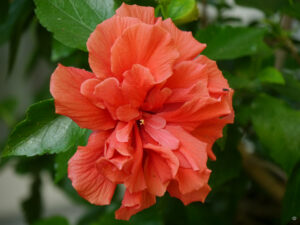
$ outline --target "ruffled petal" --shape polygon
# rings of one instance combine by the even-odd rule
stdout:
[[[147,152],[147,154],[144,165],[144,170],[145,178],[148,190],[152,194],[159,196],[163,196],[166,190],[169,181],[174,178],[177,172],[179,164],[178,160],[174,154],[169,150],[160,146],[148,144],[143,147]]]
[[[178,183],[176,181],[172,181],[168,187],[168,191],[171,196],[179,199],[184,203],[182,204],[187,205],[191,203],[191,202],[195,202],[199,201],[204,203],[205,200],[211,189],[208,184],[204,185],[203,187],[198,190],[197,190],[184,194],[181,193],[178,187]]]
[[[156,200],[156,199],[155,195],[153,195],[146,191],[131,193],[127,190],[126,189],[123,200],[121,208],[118,209],[115,213],[115,215],[116,219],[129,220],[131,216],[144,209],[148,208],[154,204],[155,204]]]
[[[123,94],[126,99],[129,99],[130,104],[134,107],[138,107],[143,103],[146,96],[151,87],[153,86],[154,82],[153,77],[149,69],[138,64],[136,64],[132,66],[131,70],[125,72],[123,76],[124,76],[124,79],[122,83],[122,90]]]
[[[170,89],[181,88],[188,88],[194,85],[195,83],[200,82],[207,84],[208,77],[207,73],[205,69],[206,64],[200,64],[194,61],[185,61],[178,64],[174,67],[174,72],[172,76],[168,79],[165,85],[167,87],[172,88]]]
[[[146,186],[143,169],[143,160],[144,154],[141,137],[140,136],[139,130],[135,124],[134,129],[134,134],[135,140],[134,147],[135,147],[133,155],[132,153],[133,162],[132,166],[130,169],[130,175],[126,181],[125,180],[124,184],[130,193],[133,193],[141,191],[146,189],[147,186]]]
[[[153,7],[149,7],[134,5],[128,5],[124,3],[116,10],[116,15],[124,17],[130,17],[137,18],[144,22],[145,23],[150,24],[154,24],[155,20],[154,8]]]
[[[170,132],[165,129],[161,128],[155,128],[146,122],[148,121],[146,119],[145,122],[144,128],[145,130],[149,135],[152,138],[156,141],[162,146],[169,149],[173,150],[178,148],[179,146],[179,142],[177,138],[173,136]]]
[[[114,119],[117,119],[116,112],[117,108],[122,105],[126,104],[126,101],[124,100],[122,92],[119,86],[119,81],[115,78],[108,78],[99,83],[95,88],[95,94],[98,98],[102,100],[104,104],[109,111],[111,115],[112,115]]]
[[[116,131],[116,137],[119,142],[128,142],[131,135],[131,134],[133,127],[134,122],[132,121],[131,121],[127,123],[119,122],[119,124],[121,125],[117,126]]]
[[[217,65],[215,61],[211,60],[205,56],[203,55],[201,55],[195,59],[194,62],[198,63],[205,66],[205,68],[203,71],[203,75],[207,76],[208,78],[208,88],[209,90],[212,94],[217,93],[223,92],[224,93],[223,89],[229,89],[229,86],[227,81],[223,76],[221,71],[219,70]],[[218,97],[220,96],[215,96]]]
[[[76,189],[80,196],[81,196],[93,204],[100,205],[106,205],[110,204],[113,195],[117,185],[106,178],[100,173],[96,167],[96,162],[103,154],[103,150],[104,142],[108,135],[108,132],[98,132],[96,133],[92,133],[89,139],[87,147],[78,147],[78,149],[74,156],[69,160],[68,175],[72,182],[73,187]]]
[[[94,105],[89,99],[81,94],[80,90],[82,85],[86,80],[90,79],[95,78],[93,74],[84,70],[59,65],[51,76],[50,87],[50,91],[55,100],[56,113],[70,117],[73,120],[81,127],[86,128],[93,130],[105,130],[113,128],[115,124],[115,122],[111,117],[107,111],[99,108]]]
[[[208,181],[211,171],[207,169],[206,169],[202,171],[195,171],[191,169],[181,168],[180,167],[176,176],[176,181],[177,179],[178,186],[180,193],[185,194],[198,190],[206,185],[207,185]]]
[[[118,158],[119,164],[117,167],[112,161],[102,157],[97,161],[96,165],[99,172],[104,176],[111,181],[115,183],[122,183],[126,179],[129,174],[126,173],[122,168],[128,161],[128,157],[122,156],[117,157],[114,157],[114,162]]]
[[[166,129],[180,141],[180,147],[178,150],[182,156],[183,157],[185,158],[186,162],[188,162],[190,166],[189,168],[191,168],[194,170],[202,171],[206,169],[207,158],[207,154],[206,149],[207,149],[207,145],[206,143],[199,140],[190,134],[182,128],[178,126],[167,126]]]
[[[123,32],[122,36],[117,39],[111,49],[111,60],[112,70],[119,78],[126,71],[131,69],[134,64],[139,64],[150,69],[150,71],[154,78],[155,82],[162,82],[172,75],[172,67],[174,62],[178,56],[178,53],[174,44],[169,34],[158,26],[153,26],[141,23],[130,27]]]
[[[172,94],[172,90],[169,88],[162,88],[159,86],[155,86],[155,87],[151,89],[142,105],[142,109],[145,111],[151,111],[151,112],[160,110],[163,106],[164,104],[171,95]]]
[[[91,68],[97,77],[104,79],[105,78],[113,75],[111,71],[111,63],[110,61],[111,49],[116,39],[122,34],[124,30],[133,25],[142,22],[139,20],[134,18],[114,16],[99,24],[90,36],[87,42],[87,46],[89,53],[89,64]]]
[[[200,124],[196,129],[192,131],[192,134],[200,140],[205,142],[208,143],[208,148],[207,146],[208,152],[208,156],[213,160],[217,159],[216,158],[212,151],[212,146],[215,141],[223,136],[223,129],[226,124],[233,123],[234,119],[234,113],[232,105],[232,99],[233,91],[230,91],[228,95],[223,100],[228,102],[226,103],[230,106],[231,110],[230,114],[224,117],[216,118],[209,120],[207,120]]]
[[[95,88],[101,81],[101,80],[93,78],[91,79],[85,80],[82,84],[80,90],[81,94],[88,98],[94,105],[102,109],[105,109],[105,106],[102,100],[99,99],[95,94]]]
[[[196,40],[193,36],[191,32],[182,31],[175,26],[171,19],[165,19],[161,24],[162,27],[170,33],[181,56],[177,59],[177,63],[178,62],[186,60],[192,60],[204,50],[206,46],[206,44],[201,43]]]
[[[204,121],[216,118],[228,116],[232,111],[232,107],[226,99],[226,96],[223,96],[218,99],[210,97],[196,98],[185,103],[180,107],[173,111],[166,111],[157,114],[166,119],[167,122],[172,123],[176,123],[180,125],[186,129],[190,131],[194,129],[200,125]]]

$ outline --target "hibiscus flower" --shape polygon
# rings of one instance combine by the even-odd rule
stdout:
[[[163,196],[167,190],[170,195],[178,198],[185,204],[196,201],[204,201],[210,190],[208,180],[211,172],[206,165],[209,156],[214,161],[215,157],[211,149],[215,140],[222,136],[222,130],[225,125],[233,121],[232,96],[233,92],[219,70],[215,62],[200,53],[207,46],[195,40],[191,33],[179,30],[170,19],[155,18],[153,8],[122,4],[114,16],[98,25],[87,41],[87,46],[89,53],[89,62],[92,72],[80,69],[58,65],[51,78],[50,90],[55,100],[56,113],[68,116],[82,128],[87,128],[93,131],[85,147],[80,146],[69,162],[68,174],[73,186],[81,196],[94,205],[109,205],[117,184],[123,184],[126,188],[121,207],[116,212],[116,218],[128,220],[132,215],[154,204],[157,196]]]

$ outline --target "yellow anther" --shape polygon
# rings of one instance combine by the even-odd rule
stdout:
[[[144,125],[144,121],[145,123],[144,119],[140,119],[139,122],[140,127],[142,125]]]

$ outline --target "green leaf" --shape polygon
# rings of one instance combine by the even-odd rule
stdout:
[[[63,58],[70,56],[75,50],[76,49],[70,48],[68,47],[59,42],[54,39],[53,40],[52,45],[51,60],[55,62]]]
[[[63,217],[59,216],[53,216],[53,217],[42,219],[31,225],[69,225],[69,223],[67,219]]]
[[[268,67],[264,69],[258,74],[258,76],[259,80],[263,83],[283,84],[285,84],[285,81],[282,75],[276,68],[272,67]]]
[[[61,42],[63,44],[69,47],[82,49],[86,51],[86,43],[89,36],[94,29],[95,29],[96,25],[100,23],[114,14],[114,0],[84,0],[86,1],[78,0],[35,0],[36,8],[35,12],[41,24],[54,34],[54,38]]]
[[[300,112],[289,107],[283,102],[281,100],[265,95],[261,95],[255,99],[252,105],[252,116],[251,116],[254,129],[267,154],[289,174],[291,173],[295,165],[300,158]]]
[[[193,21],[198,19],[198,11],[197,4],[195,0],[181,0],[163,1],[161,0],[162,12],[164,17],[167,18],[171,18],[174,22],[175,24],[180,25]]]
[[[196,34],[197,40],[203,43],[207,43],[207,48],[202,52],[207,56],[215,60],[233,59],[257,53],[261,48],[267,48],[263,41],[265,30],[260,28],[241,27],[219,26],[211,26],[204,29],[199,30]]]
[[[298,103],[299,107],[300,105],[300,100],[299,96],[300,84],[299,78],[297,78],[297,71],[285,71],[284,76],[285,81],[285,85],[272,85],[271,88],[275,90],[281,95],[290,100]]]
[[[286,190],[283,202],[282,212],[282,216],[281,219],[282,225],[288,224],[291,220],[296,220],[297,218],[299,223],[300,213],[300,200],[299,202],[300,196],[300,164],[298,164],[293,171],[287,184]],[[295,222],[295,224],[299,224],[297,223]]]
[[[41,217],[42,211],[42,201],[40,187],[41,189],[41,180],[39,176],[37,176],[39,175],[35,176],[34,180],[31,186],[31,193],[29,197],[25,200],[22,203],[22,207],[24,214],[26,220],[28,224],[30,224],[36,221]]]
[[[85,130],[80,128],[69,118],[55,114],[54,104],[53,100],[45,100],[32,105],[29,109],[26,115],[26,119],[19,123],[15,128],[10,136],[3,152],[3,156],[13,156],[22,155],[29,156],[58,153],[66,151],[76,144],[78,139],[84,134]]]

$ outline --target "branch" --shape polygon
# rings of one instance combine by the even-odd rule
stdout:
[[[272,164],[270,167],[270,163],[266,161],[261,159],[250,153],[249,149],[247,149],[247,145],[243,142],[240,142],[238,149],[241,153],[243,164],[244,169],[255,182],[263,189],[277,202],[281,202],[283,198],[285,190],[286,177],[281,170]],[[274,178],[274,174],[280,175],[280,179]]]

